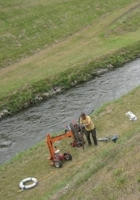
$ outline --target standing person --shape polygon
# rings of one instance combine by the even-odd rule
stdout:
[[[89,145],[93,144],[91,143],[90,134],[91,133],[94,143],[94,145],[98,145],[97,142],[96,133],[96,129],[93,122],[90,117],[91,116],[88,116],[84,113],[82,113],[80,117],[80,124],[82,124],[85,128],[85,132],[88,143]]]

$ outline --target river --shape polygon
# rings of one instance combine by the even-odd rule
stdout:
[[[10,160],[12,158],[19,153],[29,148],[42,140],[45,140],[47,133],[52,133],[57,132],[64,129],[67,124],[71,123],[71,121],[78,119],[81,112],[84,112],[88,114],[92,113],[92,111],[97,109],[105,103],[119,98],[123,95],[127,93],[135,88],[140,85],[140,59],[135,60],[135,61],[128,63],[121,67],[110,71],[95,78],[85,83],[81,84],[77,86],[42,103],[19,113],[14,116],[3,119],[0,123],[0,140],[4,141],[11,145],[0,147],[0,164]]]

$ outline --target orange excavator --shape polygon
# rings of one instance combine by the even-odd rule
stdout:
[[[57,168],[61,168],[62,166],[62,161],[67,161],[72,160],[72,155],[68,152],[61,154],[58,148],[52,144],[54,143],[61,140],[65,138],[69,138],[72,137],[73,139],[73,143],[72,141],[71,146],[76,147],[83,147],[84,150],[84,145],[83,132],[81,130],[80,125],[79,125],[75,122],[74,122],[70,124],[70,126],[67,126],[67,130],[66,128],[65,133],[54,137],[50,137],[52,136],[49,134],[47,134],[46,141],[47,144],[50,152],[50,158],[49,158],[52,162],[53,165]]]

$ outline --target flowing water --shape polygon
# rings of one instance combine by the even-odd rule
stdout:
[[[79,85],[73,88],[62,94],[60,94],[49,100],[45,102],[23,111],[16,115],[15,116],[4,119],[0,122],[0,139],[1,143],[0,148],[0,164],[1,164],[9,160],[18,153],[23,151],[42,140],[45,140],[47,133],[51,133],[58,132],[64,129],[67,124],[71,123],[71,121],[78,119],[81,112],[85,112],[86,114],[90,114],[94,110],[95,110],[101,106],[105,103],[119,98],[133,89],[140,85],[140,59],[138,59],[121,67],[111,71],[99,76],[92,80],[85,83]]]

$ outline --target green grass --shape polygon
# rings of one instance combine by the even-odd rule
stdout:
[[[62,168],[58,169],[50,165],[47,159],[49,156],[49,151],[46,145],[45,140],[26,151],[18,155],[10,161],[0,166],[0,179],[1,185],[0,194],[1,198],[6,200],[21,199],[47,200],[82,199],[90,200],[94,197],[95,200],[104,200],[104,198],[114,200],[120,200],[123,198],[130,200],[135,199],[135,200],[139,199],[140,177],[139,163],[140,161],[139,147],[140,137],[140,106],[138,103],[140,96],[140,86],[134,90],[116,101],[106,104],[95,113],[91,115],[92,118],[97,128],[97,138],[106,136],[108,132],[111,135],[118,134],[119,138],[116,143],[111,142],[98,142],[98,147],[85,145],[85,149],[70,147],[71,138],[64,139],[56,144],[62,153],[69,151],[73,157],[72,161],[64,162]],[[22,179],[33,176],[38,179],[39,183],[36,187],[30,190],[26,190],[20,191],[18,184]],[[129,110],[135,113],[138,118],[138,121],[131,122],[125,114]]]
[[[74,81],[78,83],[85,81],[96,76],[99,69],[106,68],[110,65],[118,67],[127,62],[134,59],[140,55],[140,5],[139,1],[129,0],[104,0],[100,1],[96,0],[69,0],[42,0],[38,1],[28,0],[23,1],[19,0],[0,0],[0,24],[0,109],[7,108],[14,112],[23,108],[23,104],[32,102],[34,97],[48,91],[54,86],[69,88]],[[109,135],[119,134],[117,143],[110,142],[106,143],[100,142],[98,147],[85,145],[85,149],[77,148],[72,148],[70,145],[71,139],[63,140],[57,145],[62,152],[70,151],[74,159],[69,162],[64,162],[62,169],[57,169],[48,163],[49,152],[44,140],[38,144],[26,151],[19,154],[10,161],[0,166],[0,193],[1,199],[8,200],[18,199],[51,200],[61,199],[76,200],[84,199],[89,200],[93,199],[96,200],[119,200],[123,199],[132,200],[138,200],[140,191],[140,172],[139,168],[140,158],[139,150],[140,130],[140,107],[139,103],[140,95],[140,86],[130,93],[111,103],[107,103],[91,115],[97,128],[97,136],[102,137]],[[20,191],[18,184],[23,179],[30,176],[38,178],[39,184],[35,189]],[[125,113],[129,110],[133,111],[139,119],[134,122],[130,122]]]
[[[52,86],[71,87],[71,83],[78,79],[80,73],[83,77],[78,82],[87,80],[97,74],[97,68],[107,67],[104,62],[108,57],[108,63],[116,66],[120,66],[129,60],[132,60],[139,56],[140,48],[139,8],[140,6],[139,1],[125,0],[118,0],[114,1],[106,0],[100,1],[94,0],[94,2],[90,0],[82,1],[76,0],[67,1],[63,0],[59,1],[47,1],[42,0],[33,2],[32,0],[26,1],[15,1],[1,1],[1,24],[0,31],[1,35],[0,40],[0,48],[1,52],[0,57],[0,110],[6,108],[14,112],[21,109],[27,103],[33,100],[36,95],[42,95],[43,92],[48,92]],[[92,70],[92,74],[88,73]],[[112,58],[110,61],[110,55]]]
[[[1,37],[0,44],[1,50],[1,54],[0,59],[1,67],[6,66],[14,62],[18,59],[20,59],[35,53],[39,51],[47,46],[59,40],[69,36],[88,25],[92,24],[96,19],[104,14],[113,10],[121,7],[129,3],[133,2],[132,0],[126,1],[115,0],[114,4],[109,0],[102,0],[101,2],[88,0],[84,1],[77,0],[65,1],[58,1],[54,0],[45,2],[47,1],[42,0],[33,2],[32,0],[26,1],[21,1],[13,0],[9,2],[1,0],[1,25],[0,29]]]

